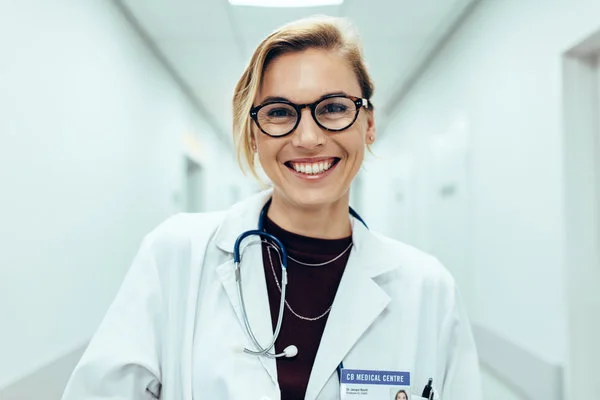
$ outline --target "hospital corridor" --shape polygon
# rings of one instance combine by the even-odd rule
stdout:
[[[0,400],[233,399],[277,399],[600,400],[600,0],[0,0]],[[401,382],[381,395],[384,386],[347,380],[357,370]],[[311,259],[317,245],[329,247],[331,257]],[[312,342],[314,357],[294,370],[293,359],[302,360]],[[298,304],[327,304],[314,312],[303,313]],[[305,262],[285,246],[302,243]],[[325,35],[340,27],[342,46]],[[289,379],[304,379],[300,388],[285,389]],[[299,345],[279,348],[289,338]],[[360,291],[349,285],[364,278]],[[255,238],[242,238],[247,229]]]

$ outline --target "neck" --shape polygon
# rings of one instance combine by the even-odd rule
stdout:
[[[351,224],[349,214],[349,200],[348,195],[333,203],[325,205],[310,207],[301,207],[292,203],[274,190],[273,192],[272,201],[267,214],[270,219],[282,228],[290,232],[309,237],[328,239],[335,239],[347,237],[351,235]]]

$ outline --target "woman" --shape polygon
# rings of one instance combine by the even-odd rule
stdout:
[[[400,390],[396,393],[395,400],[409,400],[408,397],[408,396],[405,390]]]
[[[349,187],[362,163],[366,147],[375,142],[376,130],[371,96],[374,91],[355,35],[342,19],[317,18],[298,21],[278,29],[258,46],[234,93],[234,131],[239,157],[248,163],[253,173],[256,159],[272,183],[272,188],[240,203],[225,212],[173,216],[146,237],[120,291],[69,382],[63,399],[248,399],[339,399],[343,368],[408,372],[416,394],[432,376],[442,399],[479,399],[477,357],[470,328],[451,276],[433,257],[369,230],[355,213],[349,214]],[[245,232],[255,230],[260,219],[260,236],[239,237]],[[284,285],[282,262],[287,261],[289,286]],[[278,246],[276,240],[262,232],[275,235],[288,253]]]

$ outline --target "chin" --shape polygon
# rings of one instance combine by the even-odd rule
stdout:
[[[301,188],[294,188],[291,190],[280,190],[280,193],[292,203],[303,208],[318,208],[328,206],[343,200],[344,196],[339,190],[324,187],[322,188],[315,188],[311,189]]]

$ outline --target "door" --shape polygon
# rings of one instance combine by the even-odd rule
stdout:
[[[474,278],[475,270],[472,265],[470,249],[472,241],[471,234],[471,216],[470,211],[471,205],[469,181],[469,134],[467,121],[461,119],[451,125],[447,131],[439,135],[431,142],[430,152],[431,185],[427,188],[429,209],[429,230],[428,234],[431,250],[451,272],[455,279],[470,315],[474,317],[476,313]]]
[[[186,168],[185,191],[185,212],[199,212],[204,211],[204,194],[205,196],[204,186],[203,171],[200,165],[188,157],[186,157],[185,168]]]

